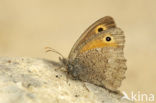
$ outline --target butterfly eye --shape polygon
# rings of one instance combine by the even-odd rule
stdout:
[[[111,37],[106,37],[106,41],[108,42],[111,41]]]
[[[99,29],[98,27],[98,32],[102,32],[103,30],[103,28],[101,26]]]

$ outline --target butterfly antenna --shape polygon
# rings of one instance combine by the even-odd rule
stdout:
[[[51,52],[53,52],[59,55],[63,58],[64,58],[63,55],[54,49],[50,47],[45,47],[46,51],[46,53]]]

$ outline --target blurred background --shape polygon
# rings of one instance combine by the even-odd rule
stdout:
[[[100,18],[108,15],[113,17],[115,19],[117,26],[123,29],[126,37],[126,43],[124,51],[127,62],[128,69],[126,75],[127,78],[124,80],[120,89],[121,91],[125,91],[130,97],[132,91],[136,94],[146,94],[150,97],[150,94],[156,94],[156,30],[156,0],[0,0],[0,56],[5,56],[14,57],[18,56],[43,58],[51,60],[58,60],[58,56],[54,53],[45,53],[44,47],[48,46],[54,48],[67,57],[73,45],[78,38],[84,30],[94,22]],[[139,103],[146,103],[145,101]]]

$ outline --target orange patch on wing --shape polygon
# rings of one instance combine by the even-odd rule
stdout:
[[[110,47],[117,47],[117,44],[112,42],[111,43],[103,42],[103,40],[94,40],[88,43],[84,46],[82,47],[81,52],[82,53],[89,50],[97,48]]]

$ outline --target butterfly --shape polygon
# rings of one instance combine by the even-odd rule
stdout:
[[[95,22],[85,30],[76,42],[72,48],[68,57],[69,58],[61,58],[60,60],[62,64],[66,69],[68,73],[68,75],[74,79],[80,80],[86,82],[88,82],[107,89],[111,91],[117,91],[117,90],[121,85],[122,80],[125,79],[125,73],[127,69],[126,63],[126,59],[125,59],[123,50],[125,41],[125,37],[123,32],[120,28],[116,27],[116,25],[112,17],[108,16],[105,16]]]

